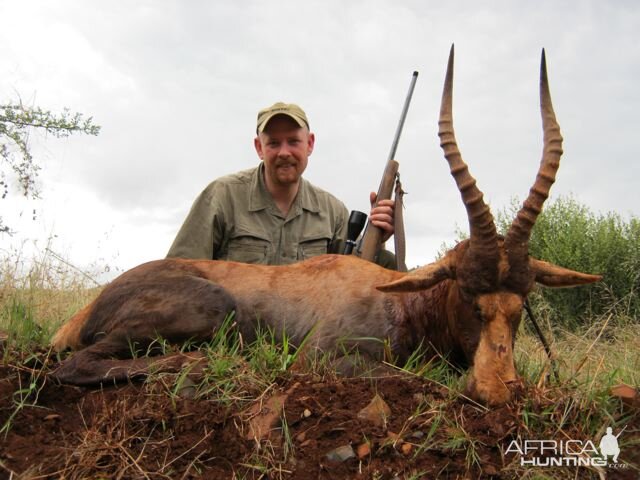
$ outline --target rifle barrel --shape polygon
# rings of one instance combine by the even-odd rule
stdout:
[[[377,194],[376,203],[384,199],[390,199],[392,193],[396,175],[398,170],[398,164],[394,159],[413,93],[418,75],[418,71],[414,71],[412,77],[408,91],[394,137],[383,175]],[[381,245],[382,235],[382,230],[374,225],[369,221],[364,232],[359,251],[361,258],[366,260],[373,261]]]
[[[395,134],[390,151],[388,158],[388,160],[395,160],[395,156],[399,141],[411,101],[418,75],[418,71],[413,71],[412,77],[409,88],[403,107],[398,125]]]

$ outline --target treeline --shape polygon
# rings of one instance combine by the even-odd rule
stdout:
[[[549,316],[555,324],[571,328],[582,325],[611,312],[613,322],[638,322],[640,315],[640,219],[632,217],[628,220],[616,213],[597,214],[571,197],[561,197],[549,202],[535,224],[529,246],[530,255],[575,270],[603,275],[603,281],[592,285],[566,289],[538,288],[530,297],[534,309]],[[510,206],[497,213],[496,222],[499,232],[505,234],[521,204],[515,200]]]

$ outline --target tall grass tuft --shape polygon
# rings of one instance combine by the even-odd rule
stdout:
[[[55,329],[74,313],[95,298],[100,289],[93,278],[98,275],[81,271],[54,253],[48,244],[44,251],[37,254],[32,258],[25,258],[23,252],[16,250],[7,251],[1,250],[0,263],[0,336],[5,337],[11,346],[23,350],[30,345],[46,345]]]

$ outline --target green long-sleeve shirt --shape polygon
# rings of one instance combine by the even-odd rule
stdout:
[[[302,179],[298,193],[290,210],[286,217],[280,212],[264,184],[263,172],[261,166],[220,178],[208,185],[195,201],[168,254],[169,257],[218,259],[277,265],[292,263],[324,253],[335,252],[346,236],[348,212],[344,204],[332,195]]]
[[[302,178],[296,198],[287,216],[282,215],[265,186],[263,169],[261,165],[257,167],[219,178],[208,185],[195,201],[168,253],[167,257],[232,260],[247,263],[278,265],[288,264],[326,253],[341,253],[347,231],[348,211],[343,202]],[[386,251],[380,265],[388,266],[394,258]]]

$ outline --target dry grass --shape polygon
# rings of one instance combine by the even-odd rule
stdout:
[[[619,383],[640,385],[640,326],[636,319],[614,318],[609,314],[592,320],[581,332],[553,328],[547,318],[540,319],[559,365],[560,383],[556,383],[550,375],[550,364],[539,340],[530,332],[525,319],[516,344],[516,365],[526,381],[525,398],[514,404],[516,422],[511,428],[511,434],[524,438],[600,438],[606,425],[614,425],[618,431],[630,419],[637,423],[637,412],[632,414],[620,408],[620,402],[609,395],[610,386]],[[155,398],[179,398],[183,377],[167,385],[159,378],[145,386],[144,405],[123,398],[102,407],[93,418],[85,420],[83,432],[64,457],[63,467],[55,474],[61,478],[85,478],[98,475],[104,478],[176,478],[174,467],[188,456],[190,463],[179,470],[184,478],[206,471],[211,461],[203,446],[212,444],[211,430],[205,430],[194,444],[180,450],[175,443],[174,429],[163,427],[163,420],[148,416]],[[28,269],[19,257],[9,256],[0,261],[0,331],[32,340],[31,347],[45,347],[55,328],[99,293],[91,276],[51,254],[45,254]],[[204,380],[193,387],[196,392],[195,402],[207,402],[226,408],[239,408],[273,392],[274,382],[289,365],[289,352],[265,338],[252,351],[248,358],[240,353],[237,345],[219,337],[207,353],[208,361]],[[470,472],[483,465],[477,454],[487,448],[466,431],[465,421],[486,415],[487,409],[468,414],[475,407],[459,403],[461,379],[440,361],[415,370],[451,393],[447,397],[427,406],[408,419],[403,431],[411,432],[418,420],[423,422],[419,429],[434,436],[416,444],[416,452],[463,452]],[[241,467],[250,472],[249,478],[288,478],[285,461],[294,449],[290,438],[288,450],[283,454],[281,445],[270,448],[268,443],[259,444],[244,457]],[[568,469],[548,469],[539,477],[540,470],[522,468],[513,462],[503,471],[524,478],[566,478]],[[638,431],[625,433],[623,447],[627,452],[640,446]],[[38,478],[39,471],[23,472],[24,478]],[[602,472],[594,470],[584,478],[599,478]],[[239,422],[238,435],[242,436],[242,426]],[[34,325],[25,330],[19,325]]]
[[[630,324],[609,328],[606,317],[593,323],[589,328],[581,332],[561,330],[554,333],[546,332],[551,344],[552,353],[557,360],[561,379],[570,379],[575,382],[590,382],[595,386],[614,382],[640,385],[640,324]],[[516,364],[531,369],[524,372],[535,378],[536,371],[542,375],[551,371],[547,355],[536,335],[527,329],[518,336],[515,350]]]
[[[13,312],[17,308],[22,309],[24,313],[37,320],[37,325],[48,333],[53,331],[70,316],[97,296],[101,288],[95,279],[101,274],[97,268],[92,272],[85,272],[70,264],[47,248],[44,252],[33,258],[25,259],[19,251],[8,252],[0,260],[0,330],[9,330]]]

